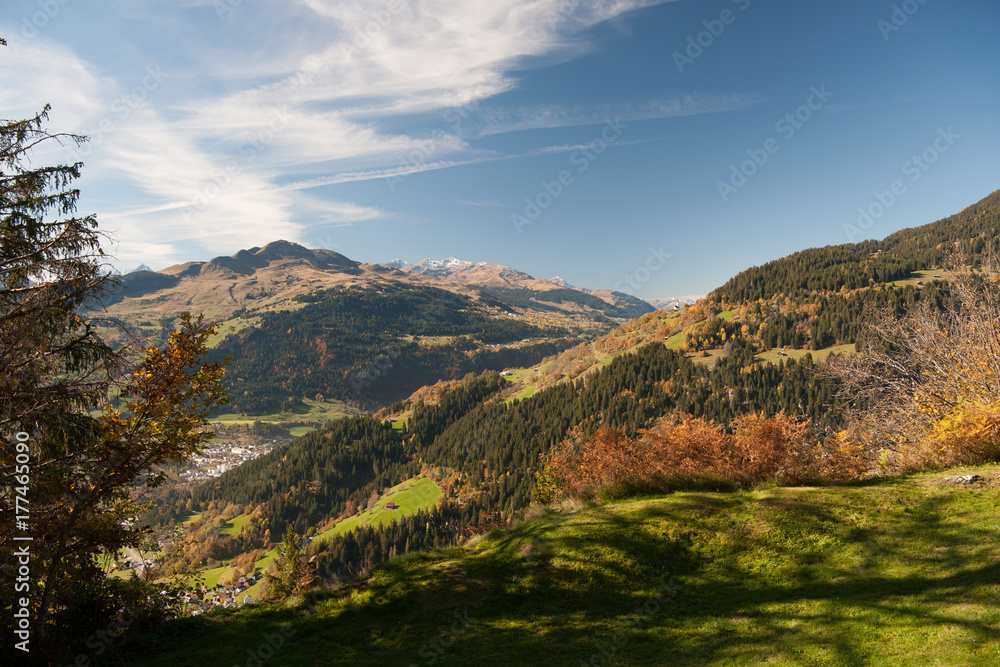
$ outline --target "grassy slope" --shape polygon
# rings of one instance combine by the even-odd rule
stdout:
[[[377,526],[414,513],[419,510],[433,506],[442,495],[440,488],[429,479],[421,477],[408,480],[390,489],[388,493],[380,497],[378,509],[355,516],[339,522],[332,527],[316,535],[313,540],[322,540],[336,534],[340,534],[359,526]],[[230,569],[228,561],[224,564],[201,572],[205,585],[211,588],[217,584],[219,577]],[[249,519],[247,515],[241,515],[229,521],[224,530],[225,534],[237,535]],[[260,559],[255,562],[255,568],[263,572],[277,553],[276,548],[270,550]],[[385,502],[395,502],[401,506],[400,510],[384,510]],[[247,592],[258,597],[257,585]]]
[[[222,531],[225,535],[235,536],[239,535],[250,518],[249,515],[242,514],[228,521],[225,525]]]
[[[310,421],[320,423],[358,414],[359,410],[339,401],[327,400],[321,402],[305,398],[302,405],[298,406],[291,411],[285,411],[257,416],[247,416],[234,413],[223,413],[211,418],[211,422],[218,422],[226,426],[237,424],[252,424],[256,421],[281,425],[291,422]],[[292,436],[300,436],[315,429],[309,426],[296,426],[289,429]]]
[[[332,527],[316,535],[314,541],[319,542],[338,534],[342,534],[355,528],[367,526],[376,527],[396,520],[401,517],[432,507],[442,495],[441,489],[430,479],[422,477],[406,481],[390,489],[388,493],[381,496],[376,507],[338,522]],[[384,507],[390,501],[400,506],[400,510],[389,510]]]
[[[733,494],[693,492],[619,502],[566,513],[550,512],[522,526],[487,537],[475,545],[407,556],[379,569],[367,584],[340,592],[306,613],[288,603],[177,621],[131,642],[132,665],[229,665],[248,662],[250,649],[269,656],[268,665],[602,665],[601,652],[614,655],[609,665],[996,665],[1000,648],[1000,496],[999,467],[977,468],[991,482],[970,487],[941,484],[942,477],[963,471],[920,475],[863,486],[795,489],[780,488]],[[662,590],[663,577],[673,577],[679,591]]]

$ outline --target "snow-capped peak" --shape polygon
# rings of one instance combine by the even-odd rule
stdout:
[[[383,264],[389,268],[400,270],[413,266],[412,264],[406,261],[399,258],[397,258]]]
[[[430,269],[454,269],[472,265],[472,263],[452,257],[449,257],[442,260],[436,260],[426,259],[419,263]]]

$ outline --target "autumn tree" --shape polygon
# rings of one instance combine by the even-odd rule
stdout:
[[[140,606],[150,600],[149,592],[105,578],[100,559],[126,547],[139,548],[147,534],[136,518],[142,513],[142,490],[160,482],[157,466],[186,458],[205,443],[207,415],[225,399],[220,383],[223,365],[202,363],[213,326],[185,315],[163,349],[112,348],[101,336],[95,313],[103,296],[116,285],[105,263],[95,216],[74,216],[80,193],[73,185],[83,165],[33,166],[32,158],[42,144],[85,141],[81,136],[49,133],[45,128],[48,106],[27,120],[0,120],[0,434],[5,442],[0,449],[3,490],[0,501],[0,608],[7,609],[0,621],[4,650],[20,664],[68,659],[74,643],[128,614],[131,620],[144,613],[126,609],[126,597]],[[20,651],[12,648],[14,603],[28,600],[30,636]],[[14,582],[22,563],[12,553],[30,545],[28,584],[15,592]],[[117,409],[111,406],[112,399],[122,399]]]
[[[931,465],[973,463],[1000,458],[1000,294],[990,269],[975,271],[956,263],[947,273],[948,283],[937,299],[924,299],[903,313],[885,310],[872,319],[871,332],[856,356],[842,358],[833,366],[842,383],[841,397],[852,419],[851,437],[880,452],[890,471],[917,469]]]

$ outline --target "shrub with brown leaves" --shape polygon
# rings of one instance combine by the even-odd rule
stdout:
[[[616,497],[646,492],[663,492],[681,488],[729,488],[748,487],[769,482],[788,484],[841,481],[861,477],[871,465],[863,450],[840,434],[828,440],[811,443],[807,438],[809,424],[781,414],[767,418],[757,415],[747,415],[733,420],[730,434],[717,424],[687,415],[661,418],[634,438],[628,438],[623,430],[603,426],[592,437],[577,429],[552,452],[547,473],[547,481],[557,492],[548,494],[549,498],[598,495]]]

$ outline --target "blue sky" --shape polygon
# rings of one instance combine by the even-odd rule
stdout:
[[[992,0],[938,0],[809,2],[801,0],[472,0],[7,0],[0,11],[0,32],[12,46],[0,51],[0,118],[19,118],[52,103],[50,129],[91,135],[89,146],[52,147],[35,160],[84,161],[81,211],[97,213],[103,229],[113,233],[118,267],[128,269],[143,262],[157,269],[285,239],[368,262],[447,257],[506,264],[545,279],[557,275],[578,286],[619,289],[647,298],[706,293],[739,271],[804,248],[872,238],[949,216],[1000,187],[1000,85],[1000,4]]]

